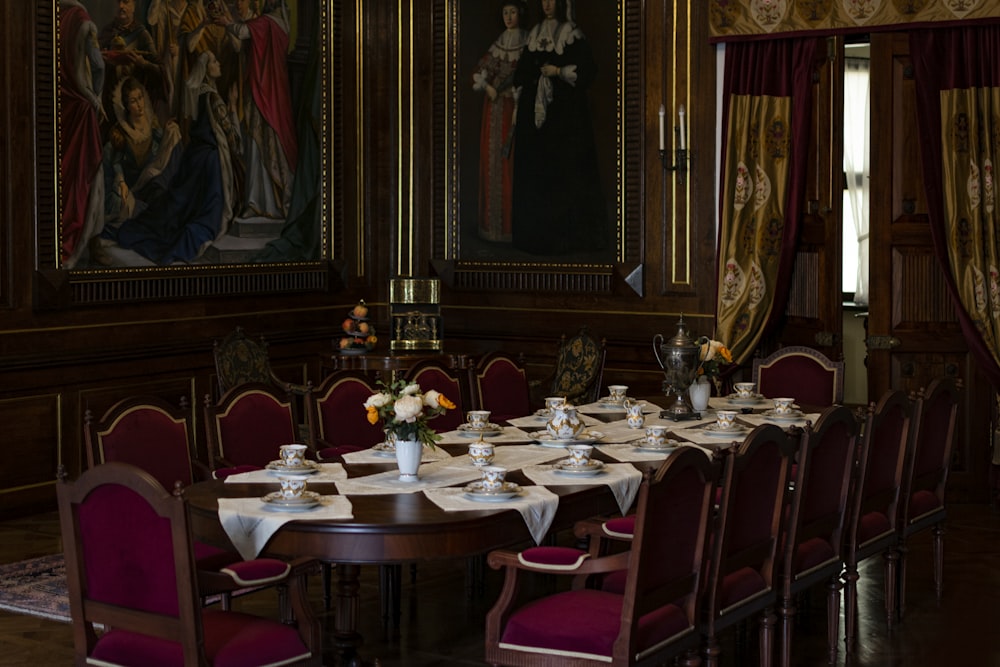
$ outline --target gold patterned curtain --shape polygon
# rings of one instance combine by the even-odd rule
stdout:
[[[732,350],[734,361],[741,364],[752,355],[760,340],[783,315],[787,299],[805,187],[805,152],[811,101],[810,87],[814,60],[823,40],[816,38],[734,43],[727,45],[723,89],[725,129],[721,177],[717,315],[716,337]]]
[[[757,345],[770,314],[775,295],[784,229],[786,202],[789,185],[789,129],[791,125],[791,98],[781,97],[739,95],[731,97],[727,144],[730,148],[726,156],[722,208],[722,237],[720,241],[719,295],[717,337],[728,345],[737,362],[749,357]]]
[[[994,360],[1000,362],[1000,247],[995,169],[1000,151],[1000,87],[945,90],[941,92],[942,181],[945,225],[949,263],[962,305],[969,314]]]

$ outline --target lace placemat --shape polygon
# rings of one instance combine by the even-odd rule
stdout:
[[[244,559],[253,559],[259,554],[273,534],[287,522],[299,520],[345,520],[353,518],[353,508],[349,499],[343,496],[331,495],[319,496],[320,504],[313,508],[294,511],[277,510],[268,506],[261,498],[219,498],[219,517],[222,526],[236,548]]]
[[[600,400],[599,401],[578,406],[577,407],[578,412],[590,414],[622,414],[626,411],[623,406],[610,404]],[[645,400],[641,400],[637,402],[642,406],[642,413],[647,414],[658,413],[662,408],[655,404]]]
[[[541,411],[535,414],[508,420],[507,423],[520,428],[527,432],[540,430],[544,430],[549,417],[547,413],[542,413]],[[585,426],[592,426],[604,423],[596,418],[585,414],[579,413],[578,415]]]
[[[541,465],[527,466],[522,470],[526,477],[536,484],[546,486],[573,485],[592,485],[603,484],[608,485],[614,494],[623,516],[632,505],[642,479],[642,473],[632,465],[627,463],[605,465],[602,472],[589,476],[567,474],[559,472],[551,465]]]
[[[481,478],[480,470],[470,464],[466,466],[454,464],[456,458],[421,464],[418,471],[418,479],[410,481],[400,481],[398,470],[391,470],[366,476],[336,481],[338,492],[345,495],[368,495],[413,493],[429,489],[464,484]]]
[[[225,478],[225,483],[277,483],[282,472],[264,469],[231,475]],[[307,482],[334,482],[338,480],[347,478],[347,474],[341,463],[321,463],[319,467],[319,471],[308,475]]]
[[[511,443],[520,443],[529,442],[531,439],[526,432],[513,426],[502,427],[504,428],[500,434],[484,437],[483,440],[496,444]],[[454,430],[440,434],[441,438],[438,444],[447,444],[452,445],[463,444],[467,444],[478,440],[478,436],[473,436],[458,430]],[[544,422],[542,422],[542,428],[544,428]]]
[[[776,418],[772,415],[768,415],[766,412],[743,415],[739,417],[746,422],[755,426],[765,423],[775,424],[783,428],[794,426],[803,427],[809,424],[813,424],[820,417],[820,413],[799,413],[794,416],[797,418]]]
[[[655,450],[645,450],[641,449],[635,444],[605,444],[601,445],[597,445],[596,449],[614,460],[621,462],[642,462],[663,460],[674,450],[672,449],[659,451]]]
[[[425,495],[444,511],[495,510],[516,509],[522,516],[536,544],[540,544],[548,532],[558,507],[559,496],[543,486],[525,486],[517,496],[502,500],[483,501],[470,499],[463,488],[447,488],[425,489]]]

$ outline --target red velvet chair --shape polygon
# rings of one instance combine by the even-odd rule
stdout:
[[[368,421],[364,403],[376,390],[365,374],[353,371],[337,371],[326,377],[321,384],[312,389],[306,402],[306,407],[313,446],[320,460],[338,460],[346,453],[366,449],[382,441],[385,435],[381,424],[372,425]]]
[[[434,418],[430,424],[435,431],[441,433],[453,430],[466,421],[465,411],[470,403],[468,396],[468,389],[463,378],[433,359],[428,359],[417,363],[406,372],[404,377],[409,382],[418,384],[424,392],[431,390],[435,390],[447,397],[455,404],[456,408]]]
[[[206,395],[204,409],[210,464],[215,476],[220,478],[237,472],[262,468],[278,458],[280,445],[300,442],[296,405],[291,394],[262,383],[247,383],[230,389],[216,402]]]
[[[531,414],[531,405],[529,383],[524,369],[511,357],[499,352],[491,352],[480,359],[471,372],[473,393],[472,404],[474,409],[491,410],[491,420],[497,423]]]
[[[763,359],[754,358],[752,377],[757,386],[758,392],[769,398],[786,397],[795,398],[798,403],[808,406],[823,407],[843,402],[844,385],[844,362],[831,360],[818,351],[808,347],[791,346],[780,349]]]
[[[896,390],[885,393],[867,416],[854,477],[844,558],[845,644],[848,652],[854,647],[858,622],[857,583],[859,578],[858,565],[862,560],[879,553],[883,554],[885,571],[885,604],[887,623],[893,625],[896,609],[896,592],[899,501],[904,470],[905,453],[910,439],[910,428],[914,405],[904,392]]]
[[[200,584],[194,561],[186,503],[180,493],[169,494],[154,477],[133,465],[111,462],[88,470],[73,484],[62,475],[57,490],[77,665],[181,665],[192,667],[215,665],[322,665],[320,628],[306,597],[305,574],[317,565],[311,558],[294,562],[295,576],[291,585],[291,602],[297,627],[257,616],[230,611],[206,610],[199,606]],[[98,634],[97,625],[107,628]]]
[[[858,423],[850,409],[842,406],[834,406],[825,410],[813,426],[807,427],[802,435],[794,469],[794,487],[789,504],[780,567],[779,585],[781,628],[780,665],[790,667],[792,642],[796,609],[795,602],[800,593],[825,581],[827,590],[827,620],[829,661],[835,663],[839,637],[840,597],[840,577],[843,566],[844,533],[858,429]]]
[[[718,470],[701,451],[681,447],[669,457],[654,476],[647,472],[638,492],[631,549],[608,556],[593,558],[587,551],[566,547],[533,547],[522,552],[494,551],[487,557],[491,567],[506,570],[503,588],[486,621],[486,662],[495,665],[614,665],[659,664],[683,654],[695,660],[698,645],[699,589]],[[572,589],[525,602],[517,596],[524,571],[573,576]],[[584,587],[587,578],[624,571],[623,593]]]
[[[98,421],[88,409],[85,418],[84,432],[89,469],[112,462],[131,464],[149,473],[168,491],[211,477],[208,467],[192,458],[190,423],[190,411],[182,404],[179,409],[156,396],[134,396],[117,401]],[[223,608],[228,609],[231,602],[231,593],[237,590],[283,583],[290,571],[288,563],[267,557],[245,562],[237,552],[220,549],[199,541],[193,541],[195,560],[203,578],[202,590],[205,596],[221,595]]]
[[[934,585],[936,597],[940,599],[943,587],[944,525],[946,519],[945,494],[960,398],[961,381],[948,378],[940,378],[933,381],[921,392],[916,401],[913,420],[915,430],[907,453],[900,504],[899,539],[900,557],[898,599],[900,619],[905,613],[907,539],[921,530],[931,529],[933,537]]]
[[[759,613],[759,651],[761,667],[769,667],[772,663],[773,631],[776,621],[773,609],[777,600],[777,562],[785,515],[785,496],[788,485],[792,457],[797,446],[778,426],[767,424],[755,428],[739,446],[728,454],[720,486],[722,490],[715,530],[709,556],[702,629],[705,640],[703,651],[707,667],[718,667],[721,650],[718,641],[718,632]]]

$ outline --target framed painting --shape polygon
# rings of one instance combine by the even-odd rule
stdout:
[[[636,0],[450,0],[443,4],[440,53],[449,54],[440,85],[447,93],[440,129],[446,135],[440,160],[446,177],[437,195],[444,215],[439,216],[437,269],[453,286],[473,288],[612,292],[622,280],[641,293],[640,234],[641,223],[639,139],[641,135],[640,1]]]
[[[333,4],[299,0],[39,0],[39,71],[51,65],[52,81],[40,87],[41,110],[51,109],[51,119],[38,119],[42,134],[52,127],[39,166],[52,169],[51,192],[43,192],[39,242],[38,301],[58,304],[329,288],[328,197],[331,185],[324,164],[332,100],[328,98]]]

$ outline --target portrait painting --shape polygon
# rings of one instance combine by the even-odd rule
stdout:
[[[56,0],[55,49],[57,147],[56,268],[79,271],[317,261],[324,258],[321,149],[317,122],[323,90],[320,3],[291,0]]]
[[[458,10],[460,28],[455,83],[458,112],[457,141],[460,151],[456,176],[458,259],[467,262],[560,263],[609,264],[622,254],[619,241],[621,175],[618,167],[622,138],[620,117],[622,86],[619,60],[622,16],[618,2],[612,0],[461,0]]]

